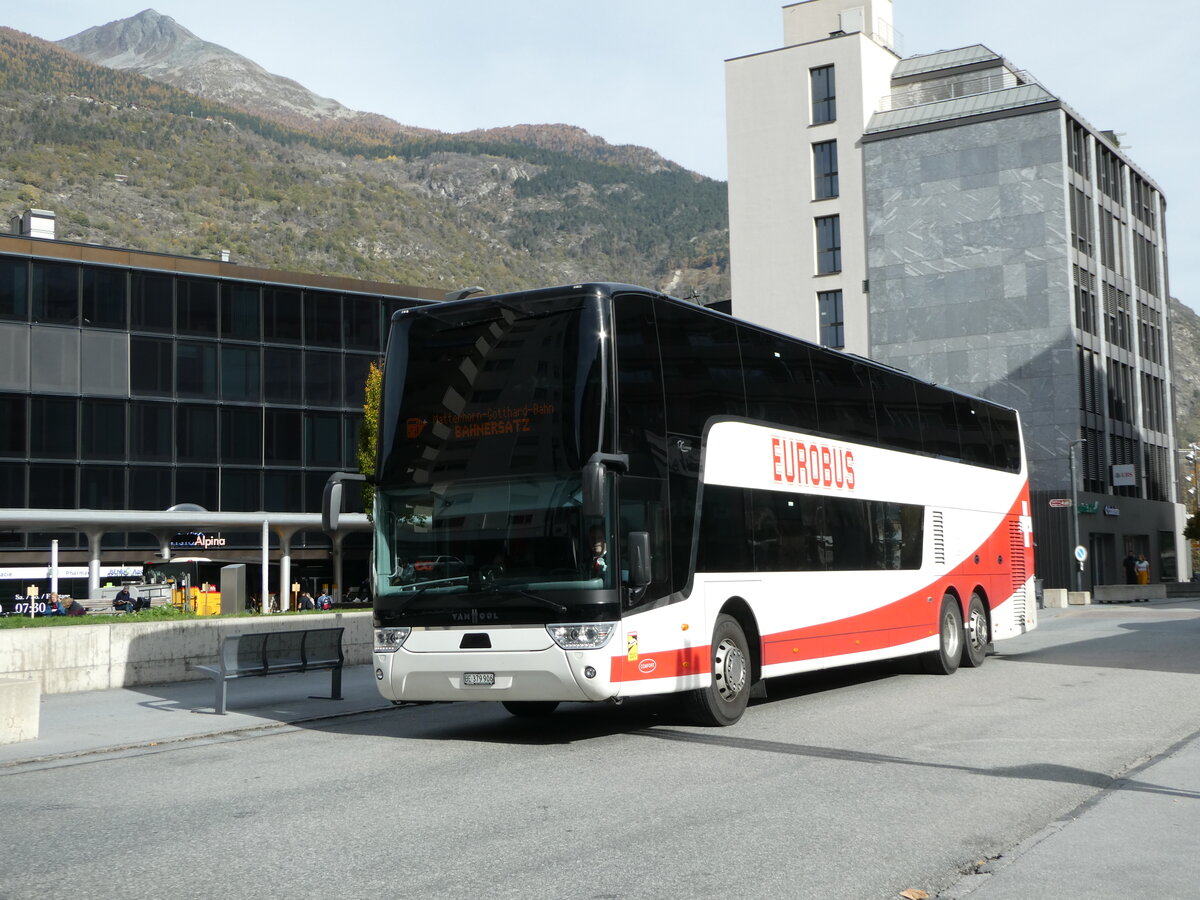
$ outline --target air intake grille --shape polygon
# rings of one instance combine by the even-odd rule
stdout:
[[[941,511],[934,510],[931,515],[932,521],[932,550],[935,565],[945,565],[946,559],[943,514]]]
[[[1009,556],[1012,575],[1013,600],[1015,621],[1022,624],[1026,622],[1027,582],[1025,543],[1025,536],[1018,520],[1014,518],[1010,520],[1009,526],[1010,534],[1010,551]]]

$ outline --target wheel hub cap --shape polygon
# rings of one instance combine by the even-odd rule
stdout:
[[[746,673],[745,656],[732,640],[726,639],[717,646],[714,662],[714,678],[717,690],[721,697],[728,701],[736,698],[745,685]]]

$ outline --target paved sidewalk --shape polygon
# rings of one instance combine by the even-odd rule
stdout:
[[[984,873],[966,877],[951,889],[938,894],[938,900],[1029,900],[1035,898],[1082,900],[1151,896],[1165,900],[1186,900],[1200,895],[1195,862],[1197,837],[1200,833],[1200,731],[1124,776],[1062,821],[1052,824],[984,869]]]
[[[216,684],[210,679],[153,686],[41,696],[39,736],[37,740],[0,745],[0,776],[16,767],[49,766],[66,759],[89,754],[127,752],[132,749],[253,729],[266,728],[393,707],[378,694],[371,665],[344,667],[342,675],[342,700],[330,700],[331,673],[327,671],[237,679],[228,684],[227,715],[216,715],[214,708]]]

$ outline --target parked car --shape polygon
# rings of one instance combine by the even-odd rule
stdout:
[[[413,562],[413,567],[418,578],[428,579],[447,578],[466,574],[466,565],[462,560],[456,557],[444,555],[420,556]]]

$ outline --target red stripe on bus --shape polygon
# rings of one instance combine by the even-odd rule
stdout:
[[[1014,590],[1010,522],[1028,508],[1028,486],[1022,488],[1008,515],[1002,518],[996,529],[981,545],[944,576],[923,589],[884,606],[852,617],[762,636],[762,663],[766,665],[867,652],[906,644],[938,634],[938,616],[942,597],[954,587],[964,605],[977,584],[983,589],[992,608],[1007,599]],[[637,681],[711,672],[711,655],[708,645],[648,653],[630,661],[626,656],[612,657],[611,678],[613,682]],[[1033,572],[1032,547],[1024,547],[1023,571]]]
[[[640,655],[632,660],[625,656],[612,657],[610,677],[612,682],[630,682],[711,672],[711,655],[709,645],[660,651]]]

